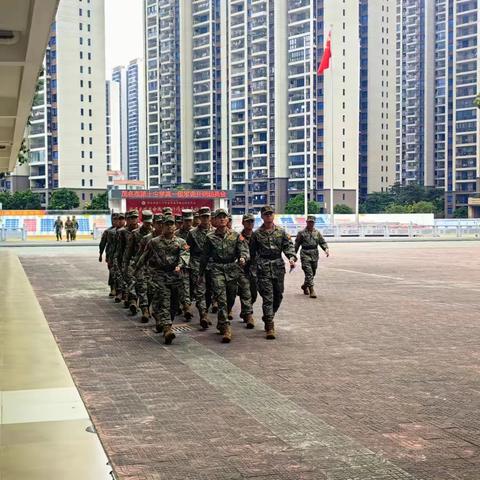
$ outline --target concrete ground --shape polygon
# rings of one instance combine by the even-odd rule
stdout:
[[[318,300],[304,297],[299,287],[303,280],[300,267],[286,277],[286,295],[276,322],[278,340],[265,341],[260,327],[252,331],[244,329],[235,310],[234,337],[231,345],[222,345],[214,331],[199,332],[197,317],[189,326],[178,322],[176,343],[166,348],[150,326],[141,325],[107,297],[105,265],[98,263],[95,247],[14,249],[18,254],[118,478],[133,480],[281,479],[330,480],[478,480],[480,476],[480,276],[479,243],[473,242],[334,244],[331,259],[322,259],[317,281]],[[260,317],[258,301],[255,316]]]

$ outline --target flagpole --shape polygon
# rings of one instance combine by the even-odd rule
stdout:
[[[333,228],[335,222],[334,217],[334,106],[333,83],[333,55],[330,58],[330,85],[331,107],[330,111],[331,137],[331,174],[330,197],[330,223]],[[330,24],[330,39],[332,38],[333,24]]]

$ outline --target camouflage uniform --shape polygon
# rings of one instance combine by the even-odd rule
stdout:
[[[141,240],[151,232],[152,213],[145,209],[142,214],[143,221],[143,225],[132,232],[127,241],[127,246],[124,254],[123,261],[124,269],[127,273],[126,277],[130,280],[127,286],[128,298],[131,303],[132,301],[131,307],[132,313],[136,312],[136,301],[138,298],[139,307],[142,309],[148,307],[147,293],[144,282],[138,281],[134,274],[135,266],[135,260],[140,250]]]
[[[189,260],[189,254],[186,242],[182,239],[174,236],[169,240],[162,235],[152,239],[147,245],[145,251],[140,258],[136,268],[138,269],[148,262],[152,273],[152,280],[154,287],[154,296],[152,304],[152,314],[155,319],[158,332],[164,331],[165,327],[171,326],[175,314],[172,307],[175,303],[173,298],[178,295],[178,291],[182,286],[182,279],[179,272],[174,271],[176,267],[184,267],[188,266]]]
[[[321,233],[314,228],[312,231],[305,229],[301,230],[297,235],[295,243],[295,253],[302,247],[300,256],[302,268],[305,276],[304,287],[309,289],[314,287],[314,279],[318,265],[319,256],[318,247],[320,246],[324,251],[328,251],[328,246]]]
[[[73,228],[71,233],[72,239],[72,240],[76,240],[77,232],[79,228],[79,224],[74,215],[72,218],[72,220]]]
[[[214,294],[218,302],[218,328],[223,335],[226,326],[230,326],[230,322],[228,318],[228,313],[233,306],[237,292],[238,280],[241,270],[237,262],[241,257],[247,262],[250,258],[248,246],[242,236],[238,233],[232,230],[227,230],[227,232],[223,235],[216,231],[208,233],[205,244],[204,252],[201,260],[200,273],[204,272],[209,260],[211,259],[211,272],[213,284]]]
[[[182,279],[183,287],[180,291],[180,296],[179,300],[187,320],[191,320],[192,316],[190,312],[191,306],[191,297],[193,292],[193,288],[191,280],[190,272],[190,268],[186,267],[182,271]],[[188,235],[192,228],[193,227],[186,227],[183,223],[181,227],[175,232],[175,236],[184,240],[187,241]],[[182,220],[193,220],[193,210],[182,210]]]
[[[56,221],[55,219],[54,227],[56,235],[56,239],[57,241],[62,240],[62,230],[64,225],[62,220],[57,219]]]
[[[281,228],[275,225],[273,230],[268,231],[262,226],[254,232],[251,239],[250,248],[252,256],[252,260],[256,266],[258,290],[263,300],[263,320],[267,326],[273,324],[274,317],[282,302],[284,289],[285,264],[281,254],[283,253],[290,259],[297,259],[290,236]]]
[[[245,265],[239,276],[238,283],[238,293],[241,305],[241,318],[246,319],[249,315],[253,314],[253,305],[257,298],[257,285],[255,269],[250,261],[245,264]],[[241,234],[249,246],[253,235],[248,236],[243,230]]]
[[[200,265],[205,246],[207,235],[213,231],[213,228],[204,229],[199,225],[190,231],[187,237],[187,243],[190,248],[190,262],[189,267],[191,284],[193,288],[191,294],[195,301],[200,317],[200,318],[205,317],[207,313],[206,294],[206,282],[205,275],[200,273]]]
[[[67,240],[69,242],[71,239],[73,242],[74,223],[69,219],[67,219],[65,223],[65,228]]]
[[[111,248],[110,242],[112,241],[112,237],[111,232],[114,232],[116,229],[116,227],[112,225],[112,226],[108,228],[103,232],[99,245],[99,257],[102,257],[104,252],[106,252],[105,260],[107,264],[109,272],[108,283],[112,290],[112,292],[114,288],[114,284],[112,272],[111,265],[109,261],[109,255]],[[112,221],[118,217],[115,213],[112,217]]]
[[[119,263],[119,258],[124,258],[119,257],[118,250],[119,252],[120,236],[122,231],[125,230],[125,226],[116,228],[114,235],[112,245],[111,259],[113,272],[113,276],[116,293],[116,302],[121,301],[122,296],[125,290],[125,287],[121,263]]]

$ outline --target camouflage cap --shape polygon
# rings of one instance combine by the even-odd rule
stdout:
[[[201,207],[198,211],[198,215],[201,216],[211,216],[211,209],[208,207]]]
[[[133,210],[128,211],[126,217],[129,218],[134,218],[139,217],[139,213],[138,210],[135,209]]]
[[[117,213],[112,213],[111,216],[112,219],[117,219],[119,214]]]
[[[163,223],[165,224],[170,223],[170,224],[175,223],[175,217],[172,215],[165,215],[163,219]]]
[[[166,214],[172,214],[173,211],[171,207],[163,207],[162,209],[162,213],[165,215]]]
[[[227,210],[226,210],[222,208],[217,208],[214,213],[214,217],[218,217],[220,215],[224,215],[228,217],[229,214],[228,214]]]
[[[174,218],[175,222],[182,222],[183,220],[183,219],[182,215],[175,215]]]
[[[268,205],[261,207],[261,214],[270,213],[274,213],[274,210],[272,206]]]
[[[198,217],[200,216],[198,211],[195,211],[193,215],[194,219],[196,218],[200,218]]]
[[[305,221],[310,222],[314,222],[316,221],[316,217],[313,215],[308,215],[307,218],[307,220]]]
[[[120,219],[125,219],[126,217],[125,213],[121,212],[117,213],[117,218]]]
[[[255,216],[253,214],[249,213],[245,214],[244,214],[242,218],[242,221],[255,221]]]
[[[184,209],[183,211],[182,209],[182,216],[184,220],[191,220],[195,217],[194,216],[193,210],[188,209]]]
[[[163,215],[161,214],[155,214],[153,217],[153,222],[156,222],[163,223]]]
[[[151,223],[153,220],[153,212],[149,210],[143,210],[142,213],[142,222],[145,223]]]

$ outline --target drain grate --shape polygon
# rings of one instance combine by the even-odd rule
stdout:
[[[195,329],[192,325],[188,324],[180,324],[172,326],[172,330],[176,333],[185,332],[191,332],[195,330]]]

